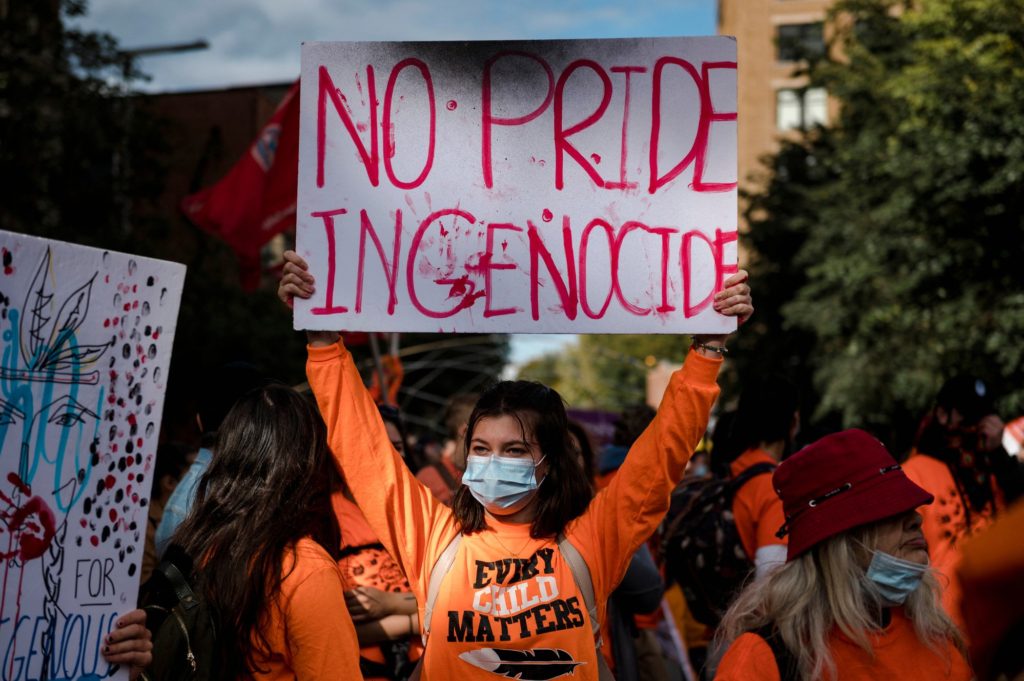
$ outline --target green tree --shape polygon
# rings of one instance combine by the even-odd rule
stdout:
[[[30,3],[3,3],[4,14],[0,17],[0,168],[5,184],[5,198],[0,207],[0,228],[93,244],[108,233],[118,234],[126,197],[140,191],[142,183],[131,182],[124,171],[129,139],[127,110],[119,95],[127,94],[129,84],[139,76],[129,56],[119,51],[113,38],[103,33],[84,32],[67,28],[64,21],[85,14],[85,2],[73,0],[48,0]]]
[[[558,353],[551,353],[524,365],[519,372],[519,378],[540,381],[556,389],[571,406],[613,410],[644,402],[646,398],[646,373],[657,361],[682,362],[689,345],[688,337],[675,335],[582,335],[577,341]]]
[[[771,330],[797,335],[797,353],[813,347],[813,356],[799,362],[811,370],[820,399],[816,416],[836,415],[844,424],[911,429],[945,377],[966,371],[990,378],[1009,415],[1024,411],[1024,289],[1020,273],[1024,255],[1024,60],[1024,2],[1020,0],[926,0],[917,4],[887,0],[840,0],[829,19],[835,28],[831,57],[809,65],[810,85],[824,87],[839,103],[839,116],[828,128],[808,131],[773,159],[767,192],[752,201],[755,289]],[[775,349],[775,357],[794,354],[784,347]],[[768,310],[758,284],[770,292]]]

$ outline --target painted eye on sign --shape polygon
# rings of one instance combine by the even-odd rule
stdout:
[[[317,293],[310,301],[296,301],[296,328],[399,331],[532,332],[725,332],[736,325],[711,309],[711,298],[736,267],[736,45],[730,37],[446,43],[311,43],[303,46],[297,247],[317,280]]]

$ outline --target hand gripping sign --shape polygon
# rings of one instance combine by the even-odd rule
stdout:
[[[295,328],[397,331],[515,332],[719,332],[736,326],[711,308],[712,296],[736,267],[736,48],[732,37],[446,43],[316,43],[303,45],[297,249],[317,279],[317,293],[309,301],[295,300]]]

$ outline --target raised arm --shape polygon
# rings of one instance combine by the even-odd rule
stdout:
[[[352,358],[335,332],[309,332],[307,376],[327,426],[330,446],[348,487],[370,526],[406,575],[414,591],[419,593],[424,563],[428,561],[427,547],[431,541],[448,543],[431,535],[437,533],[454,535],[448,509],[435,500],[428,490],[415,479],[391,444],[377,408],[365,387]],[[305,269],[305,263],[294,252],[288,252],[279,294],[286,303],[295,295],[306,297],[313,293],[312,278]]]
[[[726,335],[697,336],[682,368],[673,375],[654,420],[631,448],[624,463],[609,486],[597,495],[585,514],[570,531],[570,538],[577,533],[584,534],[579,546],[591,566],[599,566],[594,575],[595,587],[599,593],[610,593],[625,572],[631,557],[640,545],[650,537],[668,510],[671,492],[681,479],[687,463],[706,430],[711,409],[719,391],[716,381],[724,350]],[[737,317],[742,324],[753,312],[746,272],[741,272],[729,279],[715,300],[715,308],[720,314]],[[586,555],[586,547],[595,547],[594,555]]]

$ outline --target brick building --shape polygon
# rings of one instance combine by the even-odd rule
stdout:
[[[738,176],[741,188],[756,186],[756,175],[761,171],[760,158],[774,150],[780,137],[790,130],[828,121],[830,107],[827,95],[822,89],[806,88],[806,82],[795,74],[804,56],[822,53],[825,48],[826,14],[832,0],[718,0],[718,33],[737,37],[738,55]]]

